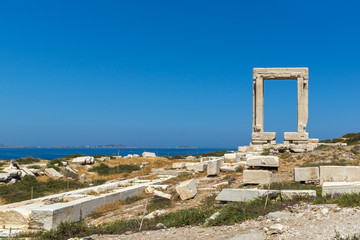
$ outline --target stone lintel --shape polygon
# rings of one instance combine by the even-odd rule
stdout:
[[[307,142],[309,138],[309,134],[306,132],[284,132],[284,141],[305,141]]]
[[[308,80],[308,68],[304,67],[299,67],[301,68],[253,68],[253,79],[255,79],[259,77],[261,77],[265,80],[276,80],[289,79],[293,79],[295,80],[299,78],[303,78],[307,80]]]

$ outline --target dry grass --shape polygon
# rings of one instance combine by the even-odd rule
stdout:
[[[78,176],[79,175],[85,174],[87,179],[96,180],[118,180],[132,178],[134,177],[148,175],[151,171],[152,168],[171,168],[173,162],[176,162],[165,158],[160,157],[152,158],[145,158],[139,157],[137,158],[119,158],[107,160],[103,162],[98,162],[91,166],[98,166],[102,163],[104,163],[110,167],[114,167],[120,164],[134,164],[141,165],[144,161],[149,163],[142,169],[138,171],[135,171],[131,173],[123,173],[113,174],[106,176],[100,176],[95,173],[89,173],[86,167],[78,164],[75,168],[78,172]]]

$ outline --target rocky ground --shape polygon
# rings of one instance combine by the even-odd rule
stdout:
[[[301,240],[308,239],[317,240],[330,239],[334,237],[337,231],[342,235],[352,235],[360,233],[360,208],[341,208],[336,205],[315,205],[304,204],[296,205],[286,211],[271,213],[264,217],[260,217],[255,220],[251,220],[238,224],[228,226],[208,227],[200,227],[202,226],[163,229],[154,231],[149,231],[119,235],[92,236],[93,239],[98,240],[132,239],[146,240],[165,239],[169,240],[176,239],[212,239],[217,240],[232,239],[252,239],[248,235],[242,236],[245,234],[253,233],[251,234],[258,237],[253,239],[264,239],[275,240],[286,239],[293,240],[297,239]]]

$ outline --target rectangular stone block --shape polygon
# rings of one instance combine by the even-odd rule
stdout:
[[[252,141],[267,141],[276,140],[276,132],[253,132],[252,135]]]
[[[264,170],[244,170],[243,173],[243,183],[246,184],[269,184],[271,180],[272,173],[270,171]]]
[[[305,197],[316,198],[316,191],[314,190],[282,190],[281,193],[282,198],[285,199],[292,199],[298,197]]]
[[[360,182],[324,182],[322,185],[322,194],[323,196],[330,195],[332,196],[335,195],[347,193],[360,193]]]
[[[221,172],[236,172],[239,167],[237,166],[221,166],[220,169]]]
[[[275,156],[253,156],[248,158],[247,159],[247,165],[251,167],[279,167],[279,158]]]
[[[243,152],[241,153],[245,152],[248,152],[249,151],[249,147],[247,146],[239,146],[238,148],[238,152]]]
[[[346,178],[347,176],[346,181],[349,182],[356,182],[360,181],[360,167],[358,166],[348,166],[344,167],[346,168]]]
[[[316,182],[320,180],[320,172],[318,167],[306,167],[302,168],[294,168],[294,180],[297,182]]]
[[[231,201],[240,202],[253,200],[259,197],[261,197],[267,194],[267,190],[257,189],[256,188],[250,189],[229,189],[227,188],[222,190],[216,198],[217,201]],[[279,191],[271,190],[270,189],[270,193],[276,193]]]
[[[180,196],[181,200],[186,200],[192,198],[197,194],[197,190],[195,180],[192,179],[181,183],[181,184],[176,187],[176,191]]]
[[[228,153],[224,154],[224,160],[235,160],[236,158],[236,153]]]
[[[309,134],[306,132],[284,132],[284,141],[307,141],[309,137]]]
[[[205,172],[207,168],[207,164],[203,163],[195,163],[193,167],[193,171],[196,172]]]
[[[218,175],[220,171],[220,167],[221,163],[222,160],[218,159],[220,160],[211,160],[208,162],[207,171],[207,175],[210,176]]]
[[[360,167],[358,166],[320,166],[320,185],[324,182],[355,182],[360,181]]]
[[[178,163],[173,163],[172,166],[172,168],[179,169],[185,168],[186,164],[182,162],[176,162]]]

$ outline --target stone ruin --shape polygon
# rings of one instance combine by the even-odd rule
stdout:
[[[284,144],[307,144],[309,141],[309,135],[306,131],[306,128],[308,120],[308,78],[309,80],[308,68],[253,68],[253,112],[252,135],[252,145],[276,144],[276,132],[264,132],[264,80],[297,80],[297,103],[298,107],[297,122],[297,132],[284,132]]]

